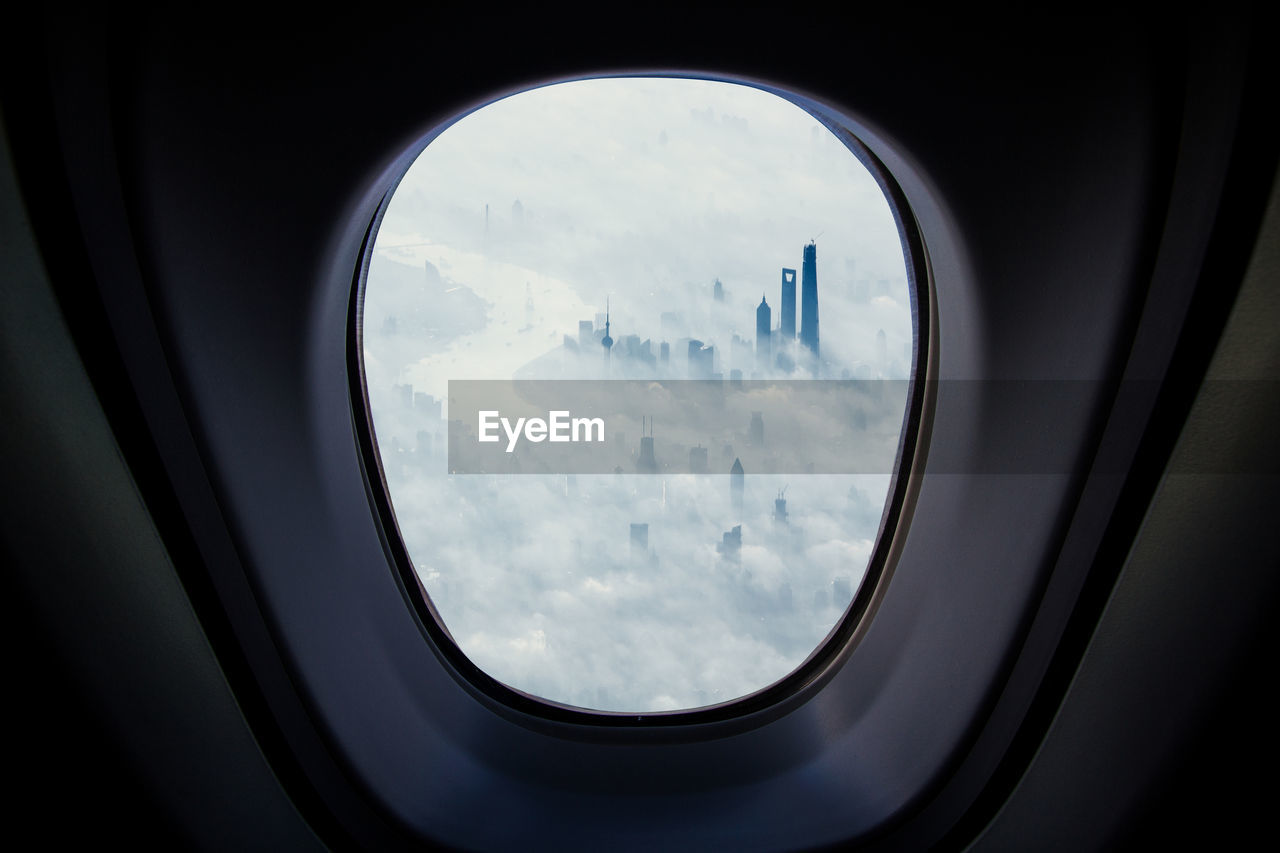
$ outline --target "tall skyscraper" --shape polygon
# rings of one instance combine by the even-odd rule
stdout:
[[[735,458],[733,465],[730,472],[730,482],[731,502],[732,508],[740,513],[742,511],[744,500],[744,469],[739,459]]]
[[[639,457],[637,463],[637,473],[646,474],[657,473],[658,469],[654,448],[654,439],[652,433],[652,421],[648,425],[648,434],[646,434],[645,421],[642,417],[642,433]]]
[[[819,317],[816,264],[816,243],[812,241],[803,249],[801,308],[801,319],[800,340],[811,352],[815,359],[819,354]]]
[[[699,340],[690,340],[687,345],[688,361],[688,376],[692,379],[709,379],[713,377],[714,369],[714,347],[706,346]]]
[[[794,340],[796,332],[796,270],[783,267],[781,285],[780,330],[780,337],[784,345],[789,341]]]
[[[771,310],[762,294],[762,301],[756,311],[756,364],[757,370],[763,373],[769,369],[772,360],[771,335]]]
[[[739,563],[742,543],[742,525],[735,525],[732,530],[723,533],[721,543],[717,543],[717,550],[725,560]]]

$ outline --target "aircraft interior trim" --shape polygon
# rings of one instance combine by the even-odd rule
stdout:
[[[4,494],[0,536],[10,611],[11,835],[46,847],[114,841],[139,849],[1094,850],[1180,845],[1235,847],[1264,838],[1275,787],[1274,611],[1280,598],[1280,467],[1273,428],[1280,413],[1280,149],[1268,15],[1227,5],[1212,10],[999,20],[956,13],[785,18],[755,10],[682,9],[678,27],[654,12],[585,38],[582,18],[565,12],[450,8],[327,22],[262,15],[250,23],[87,11],[38,14],[10,34],[0,92],[0,385]],[[817,661],[783,688],[705,711],[622,719],[508,698],[451,651],[405,566],[359,393],[358,309],[372,223],[411,162],[448,123],[501,97],[557,81],[626,74],[734,80],[782,94],[884,169],[916,275],[919,403],[880,555],[885,572]]]

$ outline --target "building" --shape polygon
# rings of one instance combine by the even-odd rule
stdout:
[[[648,545],[648,523],[630,523],[630,552],[632,557],[642,557],[647,553]]]
[[[743,509],[744,497],[744,484],[745,476],[744,469],[739,458],[735,457],[733,465],[730,472],[730,482],[731,504],[734,510],[740,513]]]
[[[708,455],[708,449],[700,444],[690,449],[689,454],[689,472],[695,474],[705,474],[709,472]]]
[[[819,354],[819,316],[816,267],[816,245],[813,240],[804,248],[802,270],[801,317],[800,341],[812,354],[815,359]]]
[[[762,373],[769,371],[772,359],[771,338],[771,310],[762,294],[762,300],[756,311],[756,366],[758,371]]]
[[[853,597],[853,590],[850,577],[842,575],[833,578],[832,585],[832,602],[834,606],[842,608],[846,607]]]
[[[688,341],[688,376],[692,379],[709,379],[713,377],[714,371],[714,346],[704,346],[703,342],[697,339]]]
[[[788,268],[782,268],[781,291],[780,323],[779,332],[781,340],[785,342],[794,340],[796,331],[796,270]]]
[[[726,561],[739,562],[742,542],[742,532],[741,525],[736,525],[729,531],[725,532],[722,536],[722,542],[717,544],[717,550]]]
[[[644,474],[653,474],[659,472],[654,449],[654,439],[652,433],[652,422],[647,423],[649,434],[645,435],[645,422],[642,418],[642,433],[639,457],[637,461],[637,473]]]

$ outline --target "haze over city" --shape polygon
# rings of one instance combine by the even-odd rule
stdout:
[[[396,189],[377,234],[364,296],[364,362],[371,409],[393,507],[411,559],[442,620],[463,652],[501,682],[552,701],[599,710],[635,712],[694,708],[738,698],[785,677],[821,644],[858,590],[877,532],[894,459],[871,474],[743,471],[740,457],[787,441],[767,417],[747,417],[736,437],[675,444],[675,424],[623,424],[615,474],[452,474],[448,470],[449,381],[495,379],[763,382],[887,380],[872,417],[901,424],[912,354],[912,314],[902,250],[889,206],[873,178],[847,148],[798,106],[752,87],[692,80],[629,78],[560,84],[509,97],[461,118],[433,140]],[[865,420],[831,425],[856,442]],[[791,330],[785,330],[787,270],[793,278]],[[811,276],[815,324],[804,323]]]

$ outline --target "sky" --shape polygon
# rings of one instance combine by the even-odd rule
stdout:
[[[786,676],[820,646],[856,593],[877,535],[889,474],[747,474],[740,506],[730,492],[731,447],[708,447],[711,474],[450,475],[445,464],[449,381],[477,379],[688,379],[687,338],[713,347],[715,374],[782,381],[907,379],[911,369],[912,320],[902,249],[887,201],[862,164],[809,114],[782,98],[747,86],[697,80],[628,78],[567,82],[511,96],[458,119],[429,144],[397,186],[375,240],[364,295],[364,363],[373,421],[397,523],[425,588],[455,643],[489,674],[518,690],[575,707],[622,712],[668,711],[717,704],[755,692]],[[801,270],[803,247],[815,241],[822,357],[792,372],[772,361],[764,370],[754,356],[757,305],[765,298],[776,330],[782,268]],[[614,347],[606,368],[596,319],[607,307]],[[631,525],[648,525],[643,544],[632,542]],[[626,426],[627,441],[639,446],[639,423]],[[656,359],[663,340],[672,347],[669,364]],[[778,496],[786,499],[786,520],[775,518]],[[724,541],[740,525],[741,548]],[[885,395],[892,407],[905,406],[905,395]],[[857,441],[857,426],[836,424]]]

